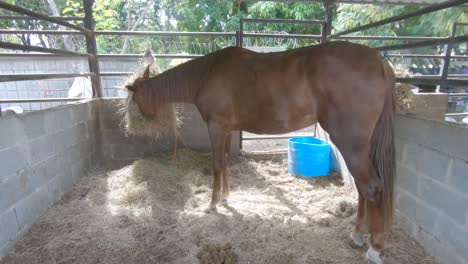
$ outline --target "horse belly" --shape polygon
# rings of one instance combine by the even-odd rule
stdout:
[[[256,119],[257,121],[245,126],[242,130],[253,133],[262,134],[278,134],[287,133],[302,129],[312,125],[317,122],[317,116],[309,112],[300,112],[302,113],[289,114],[285,113],[279,116],[272,114],[267,114],[259,116]]]

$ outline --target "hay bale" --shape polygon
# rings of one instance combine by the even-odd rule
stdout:
[[[133,92],[127,89],[128,95],[122,106],[122,112],[124,113],[123,126],[124,129],[127,134],[146,136],[156,139],[165,135],[171,135],[178,136],[177,128],[179,128],[182,124],[182,118],[179,107],[174,104],[166,104],[158,108],[158,112],[152,116],[143,114],[140,110],[138,106],[133,100]],[[150,77],[153,77],[161,73],[161,72],[155,60],[151,54],[151,50],[147,49],[142,59],[140,59],[138,68],[135,70],[134,74],[127,79],[123,87],[127,85],[132,85],[137,79],[142,78],[145,70],[149,67]]]

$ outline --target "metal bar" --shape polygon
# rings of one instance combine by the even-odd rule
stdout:
[[[241,21],[249,23],[273,23],[292,24],[324,24],[327,22],[323,20],[304,20],[284,19],[260,19],[254,18],[256,19],[250,18],[242,18]]]
[[[91,77],[91,80],[93,92],[93,97],[102,97],[102,88],[101,79],[99,75],[99,66],[97,54],[98,53],[97,49],[96,38],[94,31],[95,28],[93,14],[93,8],[94,0],[83,0],[84,11],[85,15],[84,23],[84,27],[92,33],[86,35],[86,46],[88,54],[89,54],[88,59],[88,63],[90,72],[94,73],[95,75]]]
[[[414,78],[397,78],[397,82],[404,83],[416,84],[425,85],[440,85],[441,83],[441,79],[439,78],[423,78],[417,77],[419,78],[412,77]],[[447,85],[456,86],[468,86],[468,80],[466,79],[447,79],[446,82]]]
[[[39,53],[25,53],[7,52],[0,52],[0,57],[78,57],[74,55],[62,54],[57,54]],[[82,57],[86,57],[88,55],[86,54],[82,54]]]
[[[468,93],[448,93],[447,92],[448,96],[453,97],[461,96],[460,97],[468,96]]]
[[[445,39],[448,37],[434,37],[414,36],[373,36],[365,35],[363,36],[345,36],[331,37],[328,39],[333,39],[338,40],[342,39],[351,40],[396,40],[409,41],[413,41],[432,40]]]
[[[459,78],[468,78],[468,75],[464,74],[448,74],[448,77]],[[442,76],[440,75],[420,75],[416,77],[420,78],[439,78]]]
[[[380,51],[397,50],[412,48],[424,47],[427,46],[443,44],[448,43],[451,39],[453,42],[453,44],[457,43],[468,42],[468,35],[462,35],[464,36],[460,36],[452,38],[446,38],[435,40],[430,40],[411,43],[400,44],[387,46],[376,47],[375,49]]]
[[[5,103],[3,104],[10,103],[25,103],[44,102],[61,102],[74,101],[78,101],[86,99],[91,99],[89,98],[30,98],[26,99],[0,99],[0,103]]]
[[[239,31],[240,29],[239,33],[240,31],[239,40],[239,47],[243,47],[244,29],[244,24],[242,18],[240,21]]]
[[[32,17],[15,15],[0,15],[0,20],[40,20],[42,19]],[[73,21],[77,20],[79,20],[77,21],[85,19],[82,17],[78,17],[74,16],[75,17],[57,16],[50,16],[50,18],[54,18],[57,19]]]
[[[243,137],[242,140],[266,140],[283,139],[288,139],[294,137],[309,136],[312,134],[310,133],[296,133],[298,134],[280,135],[273,135],[251,136]]]
[[[375,22],[360,26],[347,30],[332,35],[329,37],[335,37],[364,30],[375,27],[391,23],[409,18],[410,18],[437,11],[455,6],[464,4],[468,2],[467,0],[450,0],[445,2],[428,6],[420,9],[416,11],[405,14],[392,17]]]
[[[25,74],[0,74],[0,82],[7,82],[18,81],[33,80],[54,79],[68,78],[79,77],[83,77],[94,76],[94,74],[92,73],[50,73],[44,74],[32,73],[29,73]]]
[[[7,29],[0,29],[0,34],[33,34],[42,35],[46,34],[63,35],[83,35],[84,33],[80,31],[74,30],[27,30]]]
[[[29,46],[18,44],[11,43],[0,41],[0,48],[10,49],[15,50],[32,51],[48,53],[78,56],[87,56],[87,54],[85,54],[69,51],[57,49],[46,48],[33,46]]]
[[[121,31],[101,30],[98,30],[94,31],[96,35],[126,35],[149,36],[203,36],[208,36],[212,37],[221,36],[226,36],[224,37],[230,36],[235,37],[235,32],[185,32],[163,31]]]
[[[320,41],[321,43],[325,43],[327,40],[327,24],[322,24],[321,27],[321,37]]]
[[[433,55],[415,54],[389,54],[386,56],[393,57],[399,57],[418,58],[433,58],[440,59],[444,58],[444,55]],[[464,60],[468,59],[468,56],[460,55],[452,55],[451,58],[454,59],[459,59]],[[0,55],[1,57],[1,53]]]
[[[36,18],[54,23],[71,28],[84,32],[88,34],[92,32],[82,27],[78,26],[57,18],[53,18],[49,16],[37,13],[21,7],[14,5],[12,5],[2,1],[0,1],[0,8],[1,8],[26,15],[31,17]]]
[[[165,58],[169,59],[178,58],[197,58],[203,56],[202,54],[153,54],[153,57],[158,58]],[[142,58],[143,54],[101,54],[103,55],[98,55],[98,58]]]
[[[457,25],[453,24],[451,36],[449,42],[445,45],[444,50],[444,58],[442,62],[441,68],[441,72],[440,73],[442,82],[438,88],[439,91],[443,92],[446,90],[447,86],[445,82],[446,82],[448,75],[448,71],[451,58],[451,54],[453,46],[453,40],[456,34]]]
[[[468,112],[463,112],[465,113],[448,113],[444,115],[450,117],[453,116],[468,116]]]
[[[129,75],[133,74],[133,72],[102,72],[98,74],[101,76],[118,76]]]
[[[388,5],[409,6],[426,6],[431,5],[430,3],[418,1],[404,1],[406,2],[398,1],[399,2],[382,0],[377,1],[367,0],[368,1],[360,0],[339,0],[338,3],[343,4],[355,4],[370,5],[368,4],[377,5]],[[314,2],[320,2],[324,0],[246,0],[246,2],[265,2],[263,1],[272,2],[305,2],[309,3]]]
[[[283,34],[263,33],[244,33],[243,36],[246,37],[260,37],[279,38],[298,39],[320,39],[323,37],[320,35],[298,34]]]
[[[324,25],[326,26],[323,28],[327,29],[325,31],[325,36],[331,35],[333,16],[333,7],[335,6],[333,1],[326,0],[328,1],[324,1],[325,9],[325,19],[326,23]],[[323,35],[323,32],[322,33]]]

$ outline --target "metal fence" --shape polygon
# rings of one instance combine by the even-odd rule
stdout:
[[[0,74],[0,82],[80,77],[91,77],[94,97],[102,97],[101,76],[119,76],[129,74],[129,72],[100,72],[98,58],[140,58],[140,54],[98,54],[95,37],[108,35],[121,36],[148,36],[171,37],[193,36],[198,37],[202,36],[231,37],[236,38],[236,46],[243,46],[244,37],[277,38],[304,39],[316,40],[322,42],[333,40],[358,40],[404,41],[408,43],[387,46],[375,47],[384,52],[437,45],[445,45],[444,55],[408,54],[386,54],[390,57],[425,58],[442,59],[442,65],[440,74],[407,78],[399,78],[397,81],[417,84],[440,85],[440,91],[445,91],[448,85],[459,86],[468,86],[468,79],[464,76],[447,73],[451,59],[467,60],[468,56],[452,56],[452,51],[455,44],[468,42],[468,36],[456,36],[457,29],[468,25],[467,23],[454,23],[451,36],[445,37],[383,36],[351,36],[347,34],[357,32],[444,9],[468,3],[468,0],[450,0],[443,3],[426,6],[410,13],[392,17],[337,33],[331,34],[333,11],[332,5],[333,1],[325,1],[325,8],[326,12],[324,20],[312,20],[258,19],[240,19],[239,32],[177,32],[155,31],[111,31],[95,30],[92,13],[92,6],[95,0],[83,0],[84,17],[54,17],[41,14],[13,5],[0,1],[0,8],[18,13],[19,15],[0,16],[0,19],[35,20],[42,20],[57,24],[68,28],[68,30],[46,30],[0,29],[0,34],[11,34],[22,33],[68,35],[80,35],[85,37],[86,43],[86,53],[65,50],[15,44],[0,41],[0,48],[27,51],[43,52],[51,56],[62,56],[87,58],[89,71],[84,73],[10,74]],[[318,35],[296,34],[254,33],[244,31],[244,23],[287,23],[320,25],[321,31]],[[156,58],[194,58],[202,54],[182,55],[178,54],[155,54]],[[16,100],[15,101],[38,100],[66,101],[82,99],[59,98],[47,99],[37,98]],[[83,21],[83,27],[72,24],[68,21],[79,21]],[[0,103],[13,102],[14,100],[0,100]],[[7,54],[1,54],[0,56],[7,56]]]

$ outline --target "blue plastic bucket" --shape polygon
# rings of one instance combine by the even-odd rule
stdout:
[[[295,137],[288,140],[288,168],[290,173],[298,176],[311,177],[324,176],[328,175],[330,171],[331,155],[331,149],[330,144],[315,137]]]

